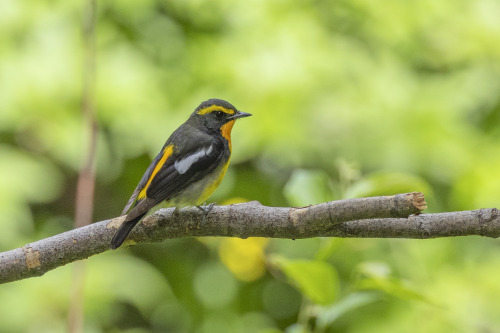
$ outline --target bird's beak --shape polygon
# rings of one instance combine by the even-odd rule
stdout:
[[[228,119],[230,119],[233,120],[246,117],[252,116],[252,114],[240,111],[236,111],[236,113]]]

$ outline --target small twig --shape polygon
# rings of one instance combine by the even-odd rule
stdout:
[[[76,193],[75,228],[86,226],[92,222],[94,193],[95,185],[95,160],[97,141],[97,125],[95,117],[95,81],[96,71],[95,64],[96,54],[95,42],[96,0],[86,0],[83,17],[83,31],[85,55],[85,61],[83,69],[83,85],[81,109],[88,133],[87,142],[88,148],[84,163],[81,168],[79,174]],[[73,333],[78,333],[83,331],[83,317],[84,285],[85,271],[84,262],[81,262],[74,266],[73,279],[71,289],[71,297],[69,306],[67,324],[68,332]]]
[[[328,237],[361,238],[398,238],[421,239],[475,235],[494,238],[500,237],[500,213],[498,209],[494,208],[487,208],[478,210],[415,215],[403,218],[376,219],[352,221],[336,226],[324,234]]]

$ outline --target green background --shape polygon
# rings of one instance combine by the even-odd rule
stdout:
[[[238,121],[233,130],[233,158],[227,176],[210,200],[221,204],[257,200],[266,205],[299,206],[344,198],[424,191],[430,212],[465,210],[499,206],[500,191],[500,2],[493,0],[462,1],[276,0],[232,1],[226,0],[104,1],[98,2],[96,103],[99,128],[94,222],[118,216],[147,166],[173,130],[181,124],[201,101],[211,98],[223,98],[255,116]],[[500,250],[498,240],[476,237],[431,240],[344,239],[270,240],[265,239],[187,238],[125,248],[88,258],[84,273],[84,332],[496,332],[500,326]],[[83,1],[37,1],[1,0],[0,9],[0,252],[73,228],[77,173],[85,156],[87,134],[81,112],[84,53],[82,31]],[[0,285],[0,332],[60,332],[66,329],[74,265],[68,265],[36,278]]]

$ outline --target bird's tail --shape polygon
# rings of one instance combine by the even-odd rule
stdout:
[[[115,249],[119,247],[124,241],[135,226],[146,214],[147,212],[145,213],[140,215],[129,221],[126,221],[121,225],[112,238],[110,247],[111,249]]]

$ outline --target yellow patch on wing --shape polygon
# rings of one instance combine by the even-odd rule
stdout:
[[[211,105],[211,106],[204,108],[197,112],[197,114],[202,115],[210,113],[216,111],[220,111],[231,115],[235,113],[235,111],[231,109],[226,108],[218,105]]]
[[[235,120],[232,120],[220,127],[221,134],[228,142],[230,153],[232,149],[231,138],[231,133]]]
[[[164,149],[162,158],[159,161],[155,167],[146,184],[142,190],[140,192],[138,196],[138,199],[142,199],[146,197],[146,192],[149,186],[156,175],[163,166],[169,157],[172,155],[173,151],[173,145],[169,145]]]

